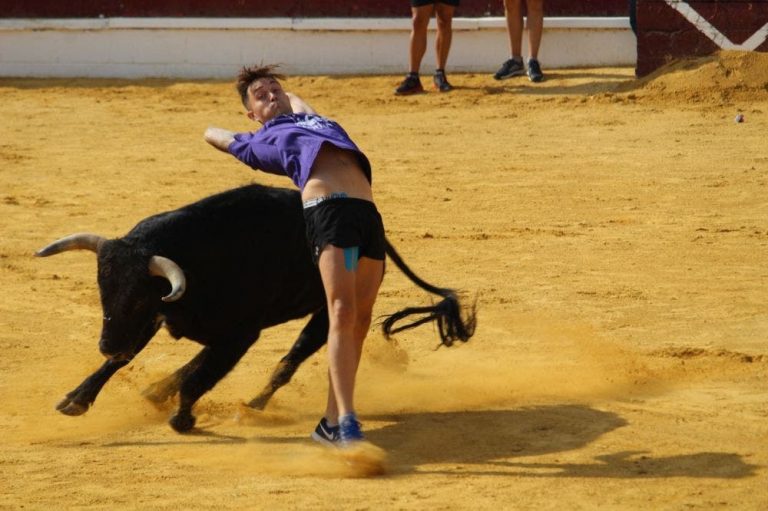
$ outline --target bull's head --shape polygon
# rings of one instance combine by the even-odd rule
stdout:
[[[184,273],[178,265],[168,258],[147,253],[121,239],[109,240],[93,234],[75,234],[58,240],[38,251],[35,255],[45,257],[65,251],[83,249],[96,252],[98,261],[98,281],[103,311],[103,323],[99,345],[101,353],[112,360],[129,360],[144,347],[160,327],[164,319],[162,311],[163,302],[174,302],[183,296],[186,283]],[[166,294],[169,283],[172,290]]]

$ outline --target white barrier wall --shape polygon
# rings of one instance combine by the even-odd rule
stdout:
[[[324,18],[302,19],[278,18],[102,18],[98,19],[0,19],[0,76],[47,77],[122,77],[230,78],[239,67],[256,63],[281,63],[284,72],[291,74],[399,74],[407,70],[410,20],[403,18]],[[636,42],[627,18],[545,18],[543,39],[539,55],[543,68],[619,66],[635,66]],[[448,64],[449,72],[470,72],[493,73],[509,55],[504,17],[454,18],[454,36]],[[426,74],[434,68],[434,23],[433,19],[422,69]]]

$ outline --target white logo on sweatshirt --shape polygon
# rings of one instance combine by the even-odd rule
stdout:
[[[295,124],[300,127],[310,129],[317,131],[325,129],[328,129],[332,127],[333,122],[323,117],[317,116],[307,116],[303,118],[296,119]]]

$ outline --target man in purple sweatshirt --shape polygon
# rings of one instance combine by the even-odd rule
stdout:
[[[328,352],[329,356],[329,390],[325,414],[311,436],[317,441],[330,445],[348,446],[364,440],[354,409],[354,388],[364,340],[370,326],[372,310],[384,272],[385,244],[382,219],[373,201],[371,167],[367,158],[338,123],[319,115],[300,98],[283,90],[279,81],[285,78],[276,72],[276,66],[244,67],[238,77],[237,88],[250,119],[262,123],[261,128],[253,132],[237,133],[212,126],[205,131],[205,140],[218,149],[231,154],[254,169],[290,177],[301,191],[308,240],[325,289],[329,318]]]

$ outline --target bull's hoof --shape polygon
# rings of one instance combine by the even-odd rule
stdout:
[[[170,419],[169,423],[174,430],[179,433],[185,433],[190,431],[194,427],[196,420],[194,416],[190,414],[176,414]]]
[[[142,392],[142,396],[155,405],[161,405],[167,402],[170,398],[174,396],[176,392],[170,391],[166,388],[168,387],[157,383],[149,386]]]
[[[56,409],[61,413],[70,416],[77,416],[82,415],[88,411],[89,407],[86,403],[86,405],[72,401],[70,398],[65,398],[56,405]]]
[[[258,410],[264,410],[272,395],[261,395],[256,397],[249,402],[248,403],[248,407]]]

